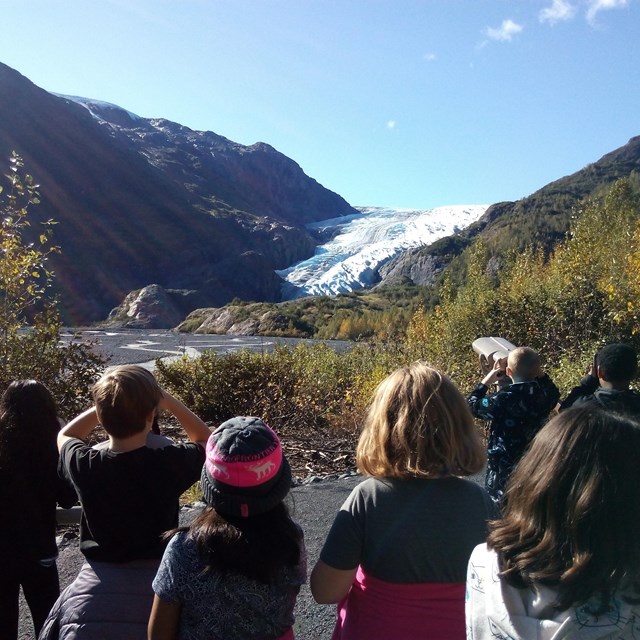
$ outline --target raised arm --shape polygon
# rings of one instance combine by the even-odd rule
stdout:
[[[504,367],[505,361],[501,360],[495,363],[494,367],[473,390],[467,397],[467,402],[472,413],[476,417],[482,420],[488,421],[494,419],[499,411],[502,403],[502,395],[497,393],[487,396],[489,390],[489,386],[506,375]]]
[[[210,430],[205,423],[179,400],[163,390],[163,397],[158,408],[169,412],[177,419],[191,441],[205,446],[210,434]]]
[[[572,389],[564,400],[559,404],[559,410],[561,411],[570,407],[579,400],[584,397],[592,396],[600,385],[597,371],[596,356],[594,356],[593,360],[587,368],[586,375],[581,379],[580,384]]]
[[[95,407],[92,407],[81,414],[72,420],[60,430],[57,439],[58,450],[60,451],[65,442],[69,440],[76,439],[85,440],[93,430],[99,423]]]

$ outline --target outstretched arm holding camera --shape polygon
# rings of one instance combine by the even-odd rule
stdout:
[[[506,368],[506,359],[500,359],[494,363],[494,367],[490,370],[467,398],[468,403],[472,413],[476,417],[482,420],[488,421],[493,420],[501,411],[503,399],[499,394],[492,394],[487,396],[491,385],[502,379],[507,375]]]

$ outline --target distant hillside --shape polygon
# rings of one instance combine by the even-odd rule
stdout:
[[[406,252],[389,262],[382,273],[382,283],[386,285],[401,283],[430,284],[447,268],[463,273],[464,251],[476,237],[482,237],[487,243],[491,251],[498,256],[508,249],[521,249],[528,245],[540,246],[548,251],[565,236],[575,207],[587,197],[601,195],[619,178],[628,178],[635,189],[640,192],[640,136],[631,139],[628,143],[575,173],[548,184],[530,196],[514,202],[504,202],[493,204],[478,221],[456,235],[438,241],[428,247]]]
[[[240,335],[288,336],[304,338],[317,338],[355,340],[374,336],[395,337],[404,331],[411,317],[423,302],[416,287],[395,287],[389,289],[379,288],[374,291],[360,291],[334,296],[307,297],[279,303],[231,303],[222,308],[200,309],[194,311],[176,327],[178,331],[202,333]],[[135,326],[129,317],[129,323]]]
[[[278,300],[281,281],[273,271],[312,255],[316,243],[303,227],[306,222],[356,213],[346,201],[308,177],[296,163],[263,142],[244,147],[211,132],[197,132],[167,120],[140,118],[118,107],[99,102],[55,96],[39,88],[12,69],[0,63],[0,173],[5,174],[12,149],[24,157],[25,167],[40,185],[42,203],[33,210],[35,217],[57,219],[54,240],[63,251],[52,259],[65,323],[78,324],[102,319],[131,291],[156,283],[167,289],[183,315],[195,307],[221,305],[233,299]]]
[[[382,281],[370,291],[348,296],[323,297],[273,305],[228,305],[222,308],[196,310],[179,326],[179,330],[215,333],[243,333],[267,335],[295,335],[347,339],[360,336],[400,331],[406,327],[411,313],[420,305],[430,308],[438,299],[437,286],[445,274],[450,275],[454,285],[461,285],[465,281],[468,250],[476,238],[482,237],[495,257],[490,262],[494,269],[500,269],[500,256],[509,249],[522,249],[528,245],[537,246],[549,251],[566,235],[571,217],[585,198],[603,195],[616,180],[626,177],[634,189],[640,193],[640,137],[635,137],[627,144],[576,173],[551,183],[530,196],[516,202],[504,202],[492,205],[478,221],[456,234],[442,238],[427,247],[406,251],[391,259],[378,270]]]

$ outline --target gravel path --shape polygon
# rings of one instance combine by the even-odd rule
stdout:
[[[323,543],[337,511],[352,489],[363,479],[359,476],[335,480],[326,480],[294,487],[288,499],[293,516],[304,530],[310,572],[318,557]],[[335,605],[327,606],[317,605],[312,599],[308,585],[303,585],[297,601],[295,631],[297,640],[328,640],[331,636],[335,618]],[[58,567],[62,589],[73,581],[82,563],[77,537],[61,545]],[[19,640],[33,640],[33,633],[26,605],[22,601]],[[483,473],[470,478],[478,483],[483,485]],[[189,515],[183,509],[183,517],[188,519]]]

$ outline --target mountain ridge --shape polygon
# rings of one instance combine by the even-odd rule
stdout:
[[[118,106],[98,100],[50,94],[14,70],[0,63],[0,154],[8,158],[14,148],[24,159],[26,169],[41,184],[42,204],[33,209],[33,221],[54,218],[58,223],[53,240],[63,251],[52,257],[64,323],[79,325],[103,319],[132,292],[138,292],[151,285],[161,287],[177,313],[186,315],[191,309],[220,307],[234,299],[279,302],[283,280],[275,273],[312,256],[317,245],[327,240],[321,233],[309,231],[309,223],[359,214],[342,198],[306,175],[297,163],[261,141],[247,147],[210,131],[197,131],[162,118],[144,118]],[[566,234],[573,211],[585,197],[597,196],[618,178],[629,176],[640,190],[640,135],[580,170],[550,183],[523,199],[492,204],[477,222],[428,246],[406,251],[387,260],[370,279],[383,285],[436,284],[445,272],[464,278],[466,249],[481,236],[494,256],[532,244],[548,251]]]
[[[281,281],[273,271],[312,254],[316,242],[303,226],[309,220],[355,213],[343,198],[319,185],[294,162],[264,143],[245,148],[211,132],[195,132],[169,120],[156,119],[157,127],[144,117],[122,126],[124,109],[111,109],[121,124],[104,119],[101,124],[87,108],[68,98],[60,98],[40,88],[13,69],[0,63],[0,156],[8,158],[14,149],[24,160],[25,167],[41,186],[41,204],[32,210],[33,222],[50,217],[58,222],[53,240],[63,251],[51,258],[64,322],[78,325],[102,319],[132,291],[153,283],[185,293],[180,296],[181,311],[185,313],[198,306],[223,304],[235,298],[278,300]],[[221,157],[205,167],[203,160],[213,144]],[[252,267],[264,272],[256,283],[242,274]],[[193,136],[204,148],[193,151]]]
[[[540,248],[547,253],[564,238],[569,229],[571,218],[584,199],[601,195],[618,179],[629,178],[635,190],[640,192],[640,136],[634,136],[624,145],[604,155],[598,160],[573,173],[558,179],[542,187],[529,196],[516,201],[493,203],[479,219],[458,233],[439,240],[429,246],[401,253],[389,261],[381,272],[381,284],[388,285],[401,283],[432,284],[446,272],[457,282],[463,277],[466,261],[466,251],[476,238],[483,238],[491,254],[498,258],[508,250],[521,250],[528,245]]]

